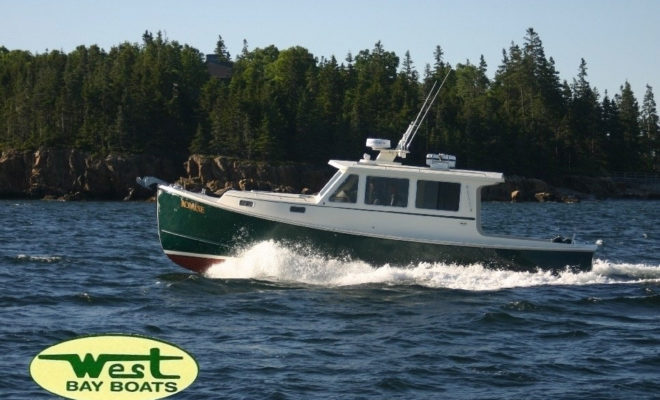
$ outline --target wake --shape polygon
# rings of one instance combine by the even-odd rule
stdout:
[[[547,271],[523,272],[489,269],[477,263],[468,266],[440,263],[421,263],[404,267],[395,267],[388,265],[371,265],[366,262],[326,258],[308,251],[304,247],[291,248],[282,246],[272,241],[263,241],[241,252],[239,256],[213,266],[206,272],[206,277],[221,279],[252,279],[279,282],[292,282],[324,286],[348,286],[368,284],[405,285],[417,285],[432,288],[444,288],[477,291],[487,291],[507,288],[549,285],[577,285],[660,282],[660,265],[614,263],[604,260],[596,259],[590,272],[572,272],[568,270],[557,274]]]

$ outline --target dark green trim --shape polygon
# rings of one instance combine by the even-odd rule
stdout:
[[[393,209],[382,210],[368,209],[361,208],[341,207],[335,207],[326,205],[322,207],[330,208],[347,209],[359,211],[364,212],[375,212],[393,214],[400,214],[405,215],[418,216],[438,218],[448,219],[467,220],[475,220],[475,218],[473,217],[451,216],[434,214],[416,213],[396,211],[396,207],[392,207]]]

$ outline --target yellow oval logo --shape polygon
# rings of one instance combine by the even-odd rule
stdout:
[[[148,400],[164,398],[179,392],[191,385],[196,378],[199,370],[196,360],[188,353],[175,345],[159,340],[137,335],[107,334],[107,335],[85,336],[62,342],[47,348],[37,355],[30,364],[30,373],[35,382],[45,389],[60,396],[71,399],[102,400],[122,399],[127,400]]]

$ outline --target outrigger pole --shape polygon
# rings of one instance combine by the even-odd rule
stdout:
[[[439,86],[436,89],[437,81],[435,81],[421,108],[414,121],[410,123],[406,131],[395,149],[400,157],[405,158],[405,154],[409,152],[409,148],[414,138],[426,116],[433,104],[445,82],[451,72],[451,68]]]

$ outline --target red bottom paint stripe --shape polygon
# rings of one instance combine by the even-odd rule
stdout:
[[[182,255],[174,254],[166,254],[170,259],[177,264],[183,267],[199,273],[203,273],[211,267],[212,265],[224,262],[224,259],[212,258],[207,258],[203,257]]]

